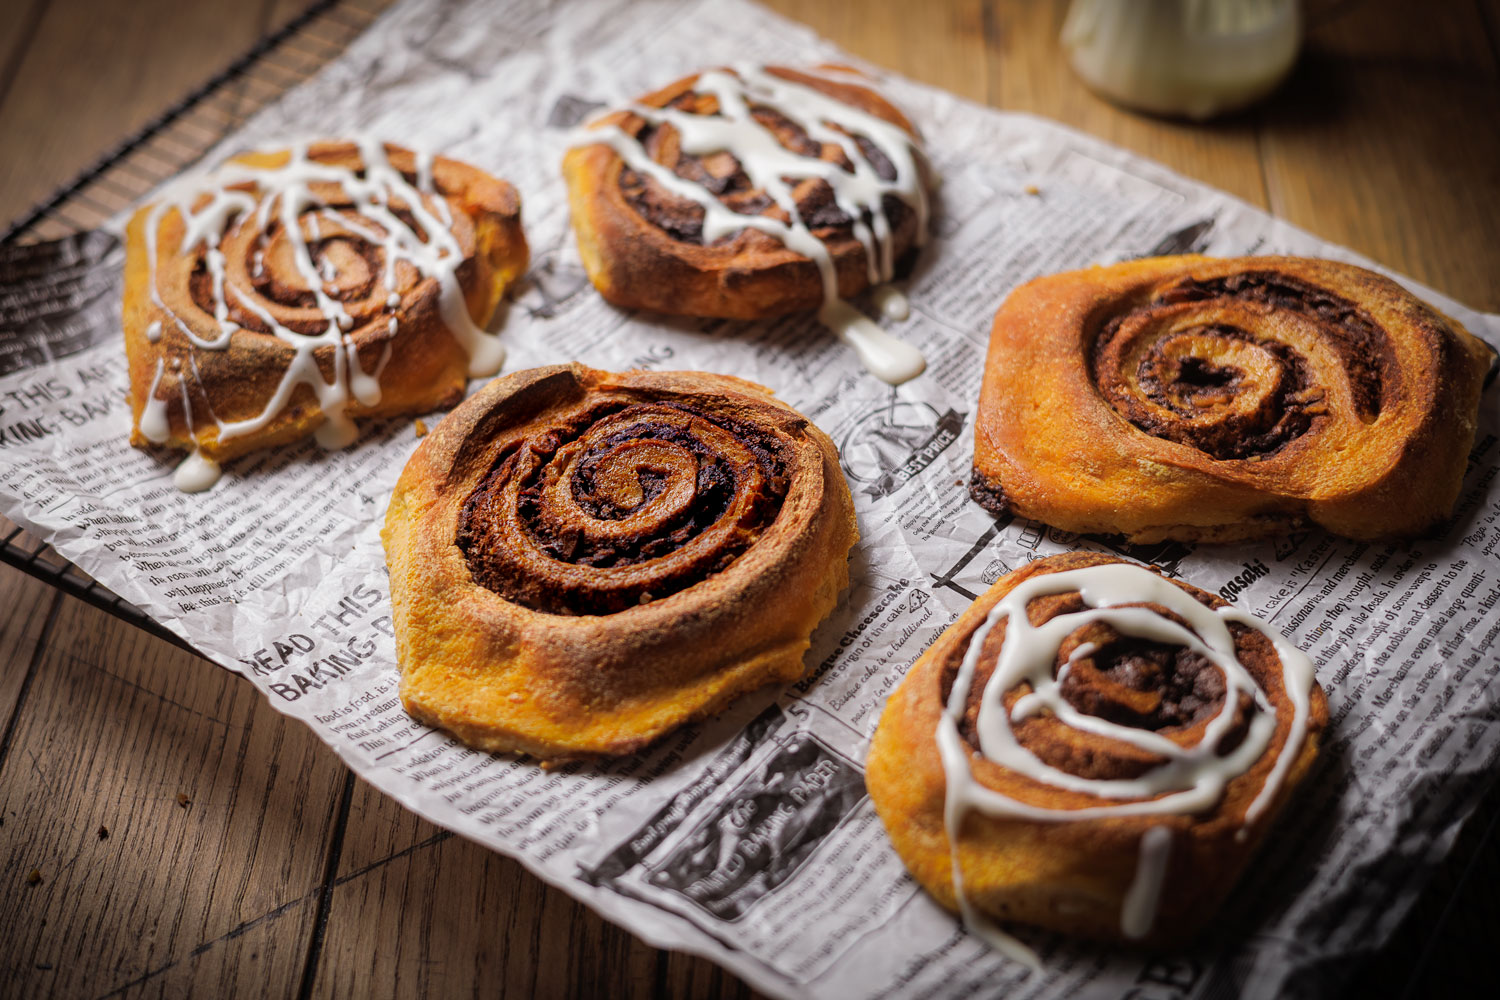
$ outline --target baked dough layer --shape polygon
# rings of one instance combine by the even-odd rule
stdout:
[[[946,819],[948,778],[936,734],[961,664],[991,609],[1020,585],[1046,575],[1119,564],[1124,560],[1090,553],[1069,553],[1032,562],[1000,579],[925,651],[890,698],[872,741],[865,774],[872,801],[907,869],[944,907],[960,910],[960,896],[984,918],[1051,929],[1079,937],[1172,947],[1204,930],[1315,758],[1328,718],[1322,688],[1311,682],[1300,742],[1292,743],[1295,709],[1281,658],[1263,633],[1233,625],[1235,654],[1264,694],[1274,724],[1261,757],[1224,784],[1222,794],[1200,811],[1070,817],[1077,810],[1115,809],[1144,799],[1106,797],[1042,781],[983,756],[974,732],[980,703],[1004,645],[1016,640],[1002,624],[984,637],[958,731],[966,768],[978,785],[1045,813],[1042,818],[992,815],[971,807],[962,812],[955,848]],[[1242,702],[1218,740],[1207,737],[1214,717],[1225,707],[1226,687],[1214,682],[1219,673],[1183,648],[1141,642],[1097,624],[1084,624],[1061,641],[1051,674],[1071,673],[1060,682],[1066,701],[1083,715],[1127,726],[1187,749],[1205,743],[1228,754],[1247,737],[1254,708]],[[1003,693],[1003,706],[1021,749],[1053,768],[1089,782],[1129,781],[1164,763],[1154,752],[1066,721],[1050,711],[1014,713],[1019,700],[1033,689],[1024,685]],[[1145,929],[1134,936],[1125,933],[1127,901],[1143,867],[1143,838],[1154,829],[1166,831],[1165,871]],[[1084,608],[1076,590],[1029,599],[1025,611],[1033,627]],[[1227,603],[1195,587],[1168,582],[1207,609],[1223,609]],[[1254,807],[1284,753],[1294,755],[1264,806]],[[1163,613],[1142,595],[1141,609]],[[959,865],[961,888],[955,886],[954,861]]]
[[[589,144],[570,149],[563,160],[573,224],[585,268],[600,295],[615,305],[677,315],[751,320],[819,309],[827,300],[817,265],[773,235],[748,227],[719,242],[704,244],[701,232],[702,207],[631,171],[621,156],[606,144]],[[616,111],[594,125],[615,126],[644,143],[651,158],[681,176],[703,183],[736,211],[786,220],[786,214],[744,176],[728,154],[688,155],[681,150],[673,125],[654,126],[629,111]],[[827,183],[803,179],[791,192],[811,232],[826,246],[836,272],[838,298],[847,299],[869,287],[870,262],[850,220],[833,201]],[[917,141],[916,130],[899,110],[847,70],[838,79],[772,66],[767,73],[815,90],[900,128]],[[693,89],[701,74],[692,74],[638,100],[637,105],[708,115],[717,111],[716,98]],[[784,147],[811,158],[847,163],[837,143],[812,140],[789,119],[766,112],[760,116]],[[900,200],[887,195],[883,205],[891,223],[893,260],[904,262],[920,240],[917,215]],[[866,155],[879,151],[866,143]]]
[[[1339,262],[1289,257],[1216,258],[1184,256],[1149,259],[1047,276],[1022,285],[1007,298],[994,320],[976,422],[973,493],[980,504],[1077,532],[1118,532],[1140,542],[1175,539],[1223,541],[1269,536],[1310,522],[1347,537],[1375,540],[1429,531],[1452,511],[1475,435],[1479,394],[1495,353],[1461,326],[1379,274]]]
[[[714,714],[744,691],[801,677],[810,635],[848,584],[847,554],[858,536],[851,498],[829,437],[765,389],[743,379],[697,372],[612,374],[575,364],[525,370],[495,380],[447,416],[416,450],[396,485],[383,533],[391,582],[403,700],[410,714],[485,750],[526,752],[550,760],[631,753],[689,721]],[[740,450],[746,443],[766,458],[747,460]]]
[[[336,182],[309,181],[296,223],[313,265],[327,280],[322,289],[337,308],[317,299],[298,260],[298,240],[288,240],[280,203],[264,205],[264,193],[250,177],[321,168],[362,178],[366,165],[358,144],[320,141],[307,147],[303,164],[288,150],[243,154],[219,169],[237,174],[212,195],[204,192],[191,207],[200,225],[214,215],[211,197],[242,197],[247,201],[204,239],[194,234],[184,248],[189,222],[179,208],[146,205],[127,226],[123,326],[128,363],[133,445],[189,449],[217,462],[305,437],[327,421],[421,413],[458,403],[469,378],[470,354],[443,315],[443,283],[400,259],[387,274],[385,210],[420,230],[411,206],[392,200],[372,214]],[[506,288],[526,267],[529,252],[520,225],[520,200],[513,186],[466,164],[437,156],[422,164],[410,150],[387,144],[382,147],[388,164],[411,184],[430,175],[426,211],[444,217],[462,259],[453,270],[467,315],[480,329],[489,323]],[[296,335],[320,336],[336,318],[336,308],[348,315],[342,347],[324,343],[311,352],[316,371],[296,372],[297,348],[270,332],[269,319]],[[312,381],[338,388],[336,414],[326,413]],[[223,426],[246,422],[260,425],[242,433],[223,435]],[[379,390],[361,391],[351,365]],[[203,347],[222,339],[226,320],[236,326],[221,346]],[[159,426],[142,425],[151,408]]]

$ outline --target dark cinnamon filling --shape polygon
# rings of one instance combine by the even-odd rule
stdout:
[[[1280,364],[1273,388],[1264,394],[1262,404],[1247,414],[1229,413],[1212,420],[1193,420],[1211,407],[1233,398],[1243,386],[1243,372],[1195,358],[1174,359],[1152,350],[1142,360],[1135,379],[1148,400],[1186,419],[1176,421],[1159,419],[1158,411],[1138,405],[1132,396],[1122,392],[1119,402],[1130,422],[1154,435],[1185,444],[1221,460],[1239,459],[1271,454],[1307,431],[1314,421],[1310,410],[1323,400],[1322,393],[1309,393],[1310,380],[1301,358],[1283,344],[1257,338],[1232,326],[1218,325],[1182,332],[1251,343],[1275,357]]]
[[[644,123],[635,135],[650,157],[681,177],[702,186],[736,214],[764,215],[787,223],[789,217],[764,191],[755,188],[737,160],[725,151],[694,157],[681,152],[675,128]],[[641,217],[680,242],[702,245],[704,210],[700,204],[677,196],[628,166],[621,166],[617,185],[628,202]],[[832,187],[820,179],[790,180],[797,211],[804,224],[822,239],[852,232],[854,220],[836,204]],[[751,115],[788,150],[811,159],[825,159],[852,173],[853,166],[841,146],[814,141],[801,126],[771,108],[752,104]],[[889,182],[897,178],[896,168],[875,143],[863,136],[847,132],[879,178]],[[667,105],[694,114],[717,114],[717,100],[711,96],[689,91]],[[894,232],[911,216],[911,208],[898,198],[886,194],[881,206]],[[865,212],[865,224],[872,221]]]
[[[1063,697],[1079,711],[1120,724],[1153,731],[1171,727],[1187,727],[1218,711],[1226,691],[1221,671],[1202,655],[1184,648],[1118,636],[1096,651],[1072,663],[1061,685]]]
[[[996,518],[1009,516],[1012,512],[1012,506],[999,482],[984,476],[976,469],[969,486],[970,497]]]
[[[1382,410],[1384,385],[1382,373],[1394,367],[1394,354],[1385,333],[1375,319],[1354,303],[1321,287],[1273,271],[1250,271],[1202,281],[1189,278],[1159,293],[1156,302],[1166,304],[1225,298],[1264,303],[1273,308],[1296,311],[1316,319],[1345,368],[1354,397],[1356,410],[1365,422],[1372,422]]]
[[[626,404],[614,401],[588,410],[505,451],[463,505],[456,539],[476,583],[511,601],[554,614],[608,614],[676,593],[729,567],[777,519],[789,486],[787,445],[766,430],[682,404]]]
[[[1378,416],[1394,362],[1390,344],[1378,324],[1354,303],[1325,290],[1275,272],[1245,272],[1211,280],[1186,279],[1158,293],[1155,298],[1107,320],[1091,345],[1091,369],[1100,392],[1121,415],[1146,433],[1189,446],[1220,460],[1254,459],[1271,455],[1308,432],[1328,410],[1326,388],[1318,383],[1308,360],[1291,345],[1275,337],[1221,323],[1147,334],[1154,337],[1137,356],[1132,354],[1124,331],[1170,322],[1173,307],[1192,302],[1233,301],[1259,303],[1271,309],[1296,312],[1313,319],[1342,368],[1358,416],[1369,423]],[[1233,360],[1238,344],[1260,359],[1253,372]],[[1199,357],[1188,341],[1219,346]]]

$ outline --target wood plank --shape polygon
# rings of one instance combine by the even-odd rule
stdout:
[[[9,16],[0,20],[0,102],[5,99],[22,56],[38,24],[47,0],[24,0],[6,11]]]
[[[0,158],[0,219],[15,218],[98,157],[100,153],[141,126],[172,101],[206,79],[253,43],[265,22],[264,4],[185,4],[172,0],[136,0],[130,3],[101,3],[96,0],[52,0],[30,41],[5,100],[0,105],[0,129],[9,149],[26,153]]]
[[[35,659],[48,618],[61,600],[61,595],[48,585],[8,565],[0,568],[0,607],[5,609],[4,617],[0,619],[0,663],[7,666],[0,674],[0,754],[12,729],[23,693],[34,675]],[[9,533],[10,523],[0,517],[0,539]]]
[[[1263,207],[1268,203],[1260,165],[1254,117],[1245,113],[1203,125],[1158,118],[1121,109],[1093,94],[1073,72],[1058,40],[1067,3],[1063,0],[1046,3],[990,3],[985,29],[990,66],[988,103],[1010,110],[1026,111],[1046,116],[1156,160],[1177,171]]]
[[[648,998],[662,996],[749,998],[757,995],[738,979],[700,957],[657,951],[525,871],[518,863],[442,830],[360,782],[356,788],[329,909],[314,997],[381,995],[396,997],[446,996],[477,991],[502,997],[593,997]],[[350,954],[363,956],[357,963],[339,959]]]
[[[250,984],[269,995],[290,995],[299,983],[317,905],[343,768],[302,726],[277,714],[246,681],[68,597],[60,608],[0,769],[0,875],[8,889],[0,903],[0,930],[14,959],[0,967],[0,995],[112,995],[137,987],[165,995],[222,995]]]
[[[278,88],[290,89],[316,74],[327,62],[328,48],[321,44],[302,43],[281,46],[249,73],[255,80],[242,80],[231,85],[233,100],[228,105],[232,114],[231,125],[236,125],[279,97]],[[361,0],[361,2],[340,4],[338,9],[318,14],[313,21],[320,37],[352,41],[377,14],[389,6],[392,0]],[[261,34],[267,35],[279,29],[312,6],[312,0],[267,0]]]
[[[989,91],[988,68],[984,44],[984,3],[979,0],[951,0],[921,5],[921,13],[907,0],[877,0],[856,4],[822,0],[768,0],[767,5],[787,17],[802,22],[851,53],[885,68],[982,103]]]
[[[312,6],[318,0],[267,0],[262,17],[260,33],[265,35],[277,30]]]
[[[1500,65],[1500,0],[1476,0],[1485,24],[1487,39],[1497,64]]]
[[[1263,110],[1265,166],[1272,205],[1277,214],[1324,237],[1347,245],[1483,310],[1500,310],[1500,247],[1494,236],[1500,229],[1500,129],[1496,125],[1500,96],[1495,56],[1478,9],[1469,4],[1409,4],[1399,0],[1380,0],[1351,7],[1313,32],[1303,59],[1288,86]]]

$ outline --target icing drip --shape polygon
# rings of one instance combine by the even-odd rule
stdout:
[[[212,487],[220,479],[222,469],[217,463],[194,450],[188,456],[176,469],[173,476],[173,482],[177,489],[185,493],[195,493],[204,491]]]
[[[374,372],[366,375],[359,364],[357,349],[351,341],[346,348],[351,392],[361,405],[371,408],[380,402],[382,395],[379,379],[392,354],[392,347],[388,342],[384,347],[379,361]],[[393,335],[396,321],[393,317],[391,321]]]
[[[240,326],[230,318],[232,305],[256,317],[294,353],[261,413],[235,422],[214,420],[221,440],[261,430],[287,406],[299,385],[310,387],[326,420],[314,435],[325,448],[343,447],[358,436],[346,411],[353,401],[371,407],[381,399],[379,380],[392,351],[388,343],[373,374],[362,371],[350,332],[356,324],[343,302],[328,293],[340,277],[339,265],[329,256],[314,262],[314,252],[325,233],[318,217],[359,236],[380,252],[387,307],[398,307],[402,300],[395,269],[400,261],[438,284],[438,307],[444,323],[469,354],[471,378],[495,374],[505,358],[497,337],[474,325],[456,272],[465,257],[449,226],[453,216],[433,185],[431,154],[418,154],[414,183],[393,166],[382,142],[364,138],[357,141],[362,163],[358,170],[313,159],[305,143],[291,149],[287,162],[274,168],[231,162],[204,176],[182,180],[149,210],[145,227],[149,296],[197,350],[224,350]],[[252,221],[264,231],[274,218],[289,247],[292,266],[305,283],[326,326],[309,334],[284,326],[259,299],[255,289],[238,286],[219,247],[225,236]],[[157,277],[159,231],[169,211],[180,214],[185,230],[175,254],[189,255],[201,250],[216,333],[206,337],[194,332],[162,299]],[[160,363],[141,418],[141,432],[154,443],[168,440],[164,401],[156,398],[161,375]],[[212,484],[218,467],[195,452],[186,460],[177,480],[201,490]],[[362,223],[323,205],[330,186],[357,207]],[[268,237],[261,235],[250,262],[250,275],[258,278],[265,272]],[[333,348],[333,377],[326,381],[315,359],[317,350]],[[148,341],[160,339],[162,323],[155,320],[147,329]],[[395,335],[397,319],[390,316],[390,334]],[[189,433],[195,421],[187,408]]]
[[[1140,854],[1135,877],[1125,897],[1121,920],[1121,929],[1125,936],[1132,939],[1139,939],[1147,935],[1154,925],[1157,909],[1169,859],[1172,839],[1170,830],[1164,827],[1153,827],[1143,834],[1140,845]]]
[[[890,285],[883,285],[876,288],[873,293],[874,304],[887,317],[896,321],[906,320],[910,314],[910,302],[903,292]]]
[[[169,438],[169,426],[166,410],[166,401],[157,397],[157,393],[164,370],[164,360],[158,357],[155,373],[139,423],[140,432],[153,443],[163,443]]]
[[[1213,807],[1229,781],[1248,770],[1266,752],[1277,725],[1272,704],[1236,655],[1230,623],[1252,627],[1271,640],[1283,669],[1283,685],[1294,710],[1285,747],[1247,811],[1238,836],[1269,806],[1305,739],[1314,669],[1309,659],[1254,617],[1232,606],[1212,610],[1152,571],[1130,564],[1109,564],[1038,575],[1021,583],[996,604],[970,639],[935,734],[946,778],[944,819],[952,853],[955,889],[965,921],[988,941],[1005,933],[972,908],[963,895],[959,872],[958,835],[963,817],[971,810],[990,816],[1052,822],[1120,816],[1189,815]],[[1181,647],[1206,658],[1223,676],[1225,689],[1219,710],[1207,723],[1201,742],[1185,748],[1162,735],[1080,712],[1064,698],[1063,683],[1070,663],[1094,651],[1080,646],[1055,677],[1051,671],[1063,641],[1078,629],[1102,621],[1124,636]],[[1135,778],[1106,780],[1081,777],[1046,764],[1017,740],[1011,723],[1044,709],[1072,728],[1124,742],[1166,760]],[[982,650],[991,631],[1004,620],[1006,630],[995,669],[981,694],[975,730],[981,755],[1011,771],[1051,786],[1114,801],[1079,809],[1054,809],[1022,802],[978,783],[969,765],[970,751],[959,731]],[[1145,937],[1153,925],[1171,841],[1170,830],[1156,826],[1142,838],[1140,863],[1121,916],[1122,930],[1130,937]],[[1058,615],[1040,625],[1031,625],[1025,609],[1034,598],[1077,591],[1086,606],[1082,611]],[[1233,725],[1243,695],[1254,713],[1239,744],[1222,756],[1218,747]],[[1033,689],[1007,712],[1003,696],[1024,683]],[[1187,626],[1142,606],[1155,604],[1178,616]]]
[[[863,244],[870,284],[891,280],[895,268],[893,234],[882,200],[890,194],[910,206],[916,217],[918,243],[925,242],[929,206],[913,139],[898,126],[805,85],[786,80],[759,67],[740,66],[732,72],[717,70],[701,73],[693,88],[718,99],[718,115],[695,115],[677,109],[632,105],[628,111],[648,122],[675,127],[683,153],[695,157],[724,151],[736,160],[752,184],[788,215],[788,220],[734,211],[704,185],[682,177],[654,160],[640,141],[617,126],[586,127],[573,135],[573,146],[608,145],[634,171],[650,178],[672,194],[703,207],[702,239],[706,245],[746,229],[755,229],[777,239],[818,266],[823,289],[819,319],[854,350],[868,370],[891,385],[906,382],[925,370],[925,360],[918,350],[885,331],[839,297],[836,268],[830,250],[807,226],[792,191],[797,180],[819,179],[827,183],[840,210],[852,221],[853,235]],[[752,107],[770,108],[804,130],[811,140],[838,146],[855,169],[851,173],[835,163],[802,155],[785,148],[774,133],[753,117]],[[838,121],[874,145],[896,171],[894,180],[883,179],[853,137],[827,123]]]

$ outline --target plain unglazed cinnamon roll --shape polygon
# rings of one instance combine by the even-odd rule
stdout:
[[[1202,930],[1233,886],[1291,793],[1310,768],[1327,721],[1327,704],[1308,659],[1252,616],[1197,588],[1167,579],[1146,567],[1091,553],[1070,553],[1033,562],[996,582],[922,655],[887,704],[872,742],[866,773],[872,800],[905,864],[923,886],[993,944],[1024,961],[1034,957],[997,925],[1009,921],[1097,939],[1171,946]]]
[[[782,67],[737,66],[694,73],[578,130],[563,165],[580,253],[591,280],[604,298],[617,305],[686,316],[758,319],[816,310],[821,321],[850,344],[871,372],[897,384],[919,375],[925,363],[918,351],[887,333],[844,300],[898,275],[925,239],[928,221],[925,168],[915,128],[861,74],[839,67],[798,70]],[[888,309],[903,309],[887,286]]]
[[[390,572],[403,700],[410,713],[482,749],[527,752],[549,760],[628,753],[684,723],[713,714],[746,690],[802,676],[810,635],[848,584],[847,555],[857,536],[851,497],[828,436],[760,386],[734,377],[695,372],[614,374],[574,365],[531,369],[497,379],[449,414],[416,450],[395,487],[383,534]]]
[[[336,448],[354,440],[354,418],[426,412],[461,400],[468,377],[496,372],[504,356],[495,336],[485,330],[507,285],[525,268],[528,257],[513,187],[468,165],[369,140],[301,145],[288,150],[242,154],[202,176],[185,177],[135,215],[128,226],[124,318],[133,417],[132,443],[191,450],[177,477],[183,489],[211,486],[218,462],[316,432],[320,444]]]
[[[1379,274],[1333,261],[1284,257],[1212,258],[1187,256],[1151,259],[1042,277],[1013,291],[995,317],[976,422],[973,494],[981,504],[1080,532],[1120,532],[1142,542],[1169,538],[1222,541],[1264,536],[1310,522],[1342,535],[1365,539],[1412,535],[1432,528],[1452,511],[1475,434],[1478,398],[1494,352],[1456,323]]]

